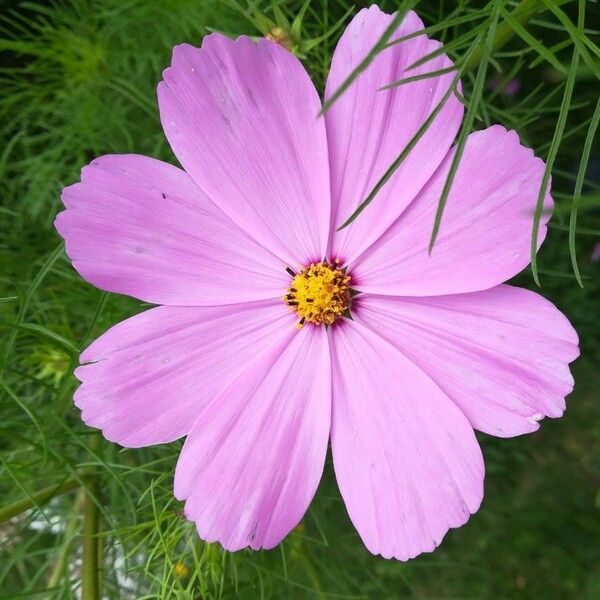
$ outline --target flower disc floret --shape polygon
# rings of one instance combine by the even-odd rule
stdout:
[[[295,310],[300,318],[298,329],[307,321],[317,325],[331,325],[348,310],[351,298],[350,277],[345,268],[339,268],[340,261],[337,259],[331,263],[326,260],[308,265],[297,274],[290,270],[294,277],[283,301]]]

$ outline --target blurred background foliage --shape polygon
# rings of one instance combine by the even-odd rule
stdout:
[[[15,2],[0,0],[0,557],[0,598],[79,598],[109,598],[565,598],[600,598],[600,411],[600,265],[592,260],[593,246],[600,241],[600,150],[591,133],[598,120],[600,7],[595,2],[557,1],[413,1],[423,20],[459,64],[477,52],[493,14],[498,16],[495,44],[479,82],[474,62],[463,72],[463,93],[473,112],[473,130],[497,121],[518,131],[523,142],[553,164],[552,177],[557,210],[538,262],[541,291],[568,315],[580,333],[583,354],[575,366],[576,387],[564,419],[544,422],[536,434],[507,441],[480,436],[487,464],[486,497],[479,513],[462,529],[450,532],[438,551],[404,564],[369,556],[347,518],[328,459],[324,480],[305,519],[277,550],[230,554],[199,541],[172,495],[172,474],[181,443],[140,450],[122,450],[85,427],[71,401],[76,382],[72,374],[80,349],[113,324],[145,307],[133,299],[101,293],[83,281],[70,266],[51,222],[60,208],[60,188],[75,181],[82,166],[103,153],[136,152],[175,162],[159,125],[154,89],[176,43],[198,44],[208,31],[269,36],[300,56],[321,92],[334,45],[350,16],[367,3],[342,0],[91,0]],[[530,270],[517,277],[517,284],[536,289]],[[576,280],[572,257],[577,258],[583,289]],[[382,9],[395,10],[399,2],[381,1]]]

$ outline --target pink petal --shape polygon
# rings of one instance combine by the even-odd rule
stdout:
[[[407,560],[423,552],[431,551],[438,545],[449,528],[461,526],[479,506],[483,495],[484,466],[480,449],[467,419],[431,379],[387,342],[356,322],[347,320],[332,329],[333,406],[331,440],[336,477],[350,517],[368,549],[375,554]]]
[[[316,490],[323,469],[329,433],[331,404],[331,385],[329,351],[325,329],[306,326],[299,332],[290,328],[291,340],[289,344],[271,345],[242,376],[236,379],[230,378],[231,385],[212,402],[198,420],[187,438],[178,463],[175,478],[175,496],[186,500],[185,515],[196,523],[200,537],[208,542],[219,541],[228,551],[250,546],[255,549],[275,547],[302,518]]]
[[[220,307],[158,307],[139,314],[112,327],[83,352],[80,360],[94,363],[79,367],[75,374],[82,382],[75,395],[75,403],[82,411],[82,418],[88,425],[101,429],[106,438],[127,447],[137,447],[169,442],[187,434],[202,411],[232,379],[249,367],[255,356],[266,347],[275,347],[294,330],[295,319],[281,301],[272,301]]]
[[[406,67],[440,47],[440,43],[421,35],[392,46],[380,53],[370,65],[325,114],[330,157],[332,197],[332,224],[334,231],[350,216],[427,119],[451,85],[454,73],[414,82],[387,90],[379,89],[397,80],[453,66],[451,61],[443,54],[408,72]],[[352,225],[334,235],[332,256],[338,256],[350,262],[382,234],[410,203],[444,158],[460,125],[463,112],[462,104],[452,95],[425,134],[373,201]],[[325,97],[330,97],[372,48],[394,18],[374,6],[360,11],[348,26],[336,48],[327,82]],[[424,25],[415,12],[409,12],[394,34],[392,40],[423,29]]]
[[[452,152],[406,212],[357,262],[352,272],[356,288],[366,292],[390,295],[431,296],[483,290],[503,282],[516,274],[529,264],[533,215],[545,165],[531,150],[520,145],[517,134],[497,125],[469,135],[445,208],[438,237],[430,255],[428,249],[435,214],[453,154]],[[550,214],[546,212],[542,219],[538,239],[541,246]],[[552,207],[552,201],[549,194],[545,197],[547,212]]]
[[[152,303],[187,305],[208,305],[234,303],[278,297],[285,291],[289,277],[285,274],[283,262],[255,242],[212,204],[184,171],[160,161],[137,155],[108,155],[95,160],[82,171],[81,182],[64,189],[62,198],[68,209],[57,216],[56,226],[66,243],[67,252],[75,267],[84,278],[101,289],[130,295]]]
[[[504,284],[486,291],[450,296],[419,298],[399,298],[367,295],[359,297],[353,306],[356,318],[390,342],[431,377],[465,414],[474,428],[496,436],[508,437],[533,431],[539,428],[538,421],[545,416],[560,417],[565,409],[564,397],[572,391],[574,381],[567,365],[579,355],[577,334],[563,314],[549,302],[534,292]]]
[[[322,258],[326,252],[329,223],[329,182],[326,135],[323,120],[317,118],[321,103],[313,84],[298,59],[279,45],[265,40],[256,43],[245,36],[233,41],[218,33],[205,37],[201,49],[188,45],[179,45],[173,50],[172,66],[164,72],[164,81],[159,84],[158,93],[161,118],[166,135],[176,156],[195,181],[227,215],[283,260],[294,266],[299,262]]]

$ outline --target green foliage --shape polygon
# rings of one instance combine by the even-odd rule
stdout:
[[[580,334],[583,354],[576,368],[577,391],[563,420],[543,423],[540,433],[511,441],[481,436],[488,471],[484,506],[465,528],[451,532],[437,552],[403,564],[370,556],[354,531],[343,507],[329,460],[316,499],[302,523],[276,551],[228,553],[200,541],[172,495],[172,474],[181,443],[124,451],[85,427],[72,403],[78,353],[89,341],[116,322],[147,307],[136,301],[100,292],[83,281],[70,267],[51,222],[60,208],[60,189],[76,180],[80,168],[98,154],[136,152],[174,161],[158,122],[155,87],[176,43],[198,43],[211,29],[231,34],[270,35],[293,50],[304,62],[322,92],[333,46],[354,10],[347,0],[128,0],[37,1],[2,9],[0,20],[0,324],[0,598],[67,598],[83,597],[184,599],[249,598],[594,598],[600,596],[599,453],[598,403],[600,348],[600,268],[589,260],[591,249],[600,239],[600,152],[593,138],[600,116],[597,100],[600,53],[597,46],[598,4],[559,1],[489,2],[381,2],[389,10],[415,4],[431,35],[443,41],[462,78],[467,117],[458,143],[473,130],[499,122],[513,129],[550,165],[556,209],[549,236],[536,262],[544,293],[571,317]],[[521,80],[521,91],[512,97],[505,86],[513,79]],[[518,285],[534,286],[529,270],[517,278]],[[437,223],[443,222],[443,197]],[[377,203],[376,190],[367,199]]]

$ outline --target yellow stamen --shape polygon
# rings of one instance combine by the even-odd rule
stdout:
[[[300,273],[294,275],[286,295],[283,299],[292,309],[296,311],[300,319],[297,325],[298,330],[307,321],[317,325],[332,325],[348,308],[351,299],[350,288],[351,277],[344,270],[339,268],[340,260],[336,259],[332,264],[327,261],[312,264],[303,268]],[[290,274],[295,273],[288,268]]]

